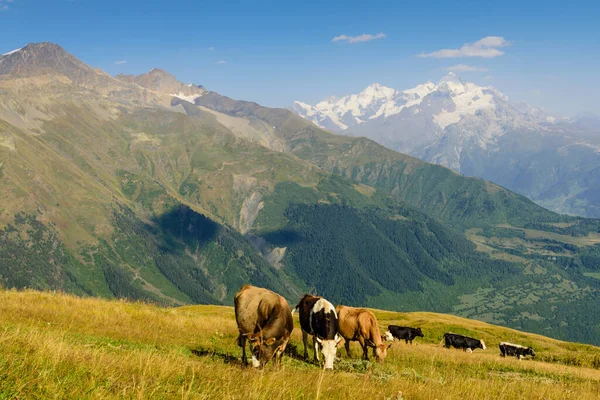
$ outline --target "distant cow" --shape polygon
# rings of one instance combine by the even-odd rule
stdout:
[[[532,347],[526,347],[519,345],[506,342],[501,342],[499,345],[502,357],[511,356],[516,356],[520,361],[524,357],[528,355],[535,357],[535,353]]]
[[[341,340],[338,334],[339,330],[339,326],[337,314],[333,305],[324,298],[306,294],[300,301],[294,310],[298,310],[303,339],[304,349],[304,358],[308,359],[307,343],[309,334],[313,336],[314,360],[319,361],[318,350],[322,352],[324,359],[324,369],[333,369],[333,365],[337,350],[337,346]]]
[[[370,311],[366,309],[349,307],[340,305],[336,309],[339,320],[339,330],[340,334],[345,340],[345,346],[348,356],[351,357],[350,348],[350,341],[359,341],[363,351],[363,358],[368,360],[368,347],[373,348],[373,353],[375,357],[379,362],[383,362],[387,354],[387,350],[392,344],[386,345],[382,340],[375,315]]]
[[[280,363],[282,355],[289,340],[293,327],[292,315],[287,301],[281,296],[269,290],[245,284],[235,296],[234,300],[236,319],[239,331],[238,344],[243,349],[242,360],[247,365],[246,346],[246,340],[250,341],[252,357],[252,363],[254,367],[263,367],[275,356],[275,363]]]
[[[389,325],[388,330],[392,336],[400,340],[405,340],[406,343],[412,343],[415,337],[424,337],[423,332],[422,334],[421,328],[403,327],[404,326]]]
[[[445,333],[443,337],[444,342],[445,342],[444,346],[447,348],[454,347],[459,349],[463,349],[463,351],[467,351],[471,352],[475,349],[480,348],[485,350],[486,348],[484,341],[457,334],[451,333]]]

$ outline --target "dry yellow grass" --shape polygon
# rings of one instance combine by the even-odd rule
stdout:
[[[344,357],[337,363],[335,371],[325,373],[316,366],[290,356],[284,357],[283,367],[277,369],[270,365],[263,372],[240,366],[241,351],[234,343],[236,329],[232,307],[191,306],[175,309],[161,308],[144,304],[81,298],[55,293],[0,291],[0,399],[35,398],[128,398],[269,399],[274,398],[475,399],[598,399],[600,395],[600,372],[592,368],[557,364],[563,362],[592,366],[600,357],[600,349],[592,346],[571,344],[456,317],[431,313],[409,313],[376,312],[383,328],[389,323],[421,324],[427,337],[418,345],[393,344],[385,364],[375,365]],[[490,349],[471,354],[445,349],[438,344],[445,329],[476,334],[486,340]],[[541,357],[555,362],[520,361],[498,357],[497,341],[507,339],[534,344]],[[300,333],[297,322],[290,347],[301,349]],[[354,354],[358,355],[358,347],[353,345]]]

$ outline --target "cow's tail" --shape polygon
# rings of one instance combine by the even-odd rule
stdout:
[[[302,302],[302,301],[306,295],[299,301],[299,302],[292,310],[291,312],[292,316],[294,315],[296,311],[298,311]]]
[[[441,342],[440,340],[439,345],[445,344],[446,339],[446,335],[445,333],[442,337]]]

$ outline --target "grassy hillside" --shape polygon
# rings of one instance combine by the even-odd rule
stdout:
[[[297,355],[302,348],[297,318],[288,354],[279,370],[270,365],[262,371],[240,367],[241,351],[234,343],[237,332],[232,308],[219,306],[189,306],[178,308],[162,308],[146,304],[75,297],[56,293],[0,291],[0,398],[196,398],[200,399],[317,398],[462,399],[597,399],[600,393],[600,348],[565,342],[452,316],[430,313],[396,313],[375,311],[382,329],[391,323],[421,326],[426,337],[413,346],[395,342],[383,365],[348,359],[342,351],[333,372],[324,372],[317,366],[300,360]],[[449,330],[483,338],[489,349],[470,354],[457,350],[448,350],[439,345],[442,334]],[[497,345],[502,339],[533,346],[538,356],[535,361],[500,357]],[[355,342],[351,347],[356,356],[359,350]]]

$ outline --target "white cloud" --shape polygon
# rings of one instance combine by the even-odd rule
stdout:
[[[215,48],[211,46],[212,47],[207,48],[210,50],[208,51],[214,51],[215,49]]]
[[[226,64],[227,62],[223,60],[220,60],[215,63],[219,64]]]
[[[447,71],[456,72],[481,72],[488,71],[488,69],[483,67],[473,66],[468,65],[464,64],[458,64],[453,66],[445,68]]]
[[[0,10],[8,10],[10,8],[9,5],[11,3],[13,3],[13,0],[0,0]]]
[[[496,36],[489,36],[472,43],[466,43],[459,49],[444,49],[428,53],[419,54],[418,57],[429,58],[446,58],[469,57],[473,57],[492,58],[504,55],[505,53],[498,49],[512,44],[502,37]]]
[[[125,64],[128,62],[125,60],[119,60],[114,62],[116,63],[114,64],[119,65]]]
[[[364,34],[356,36],[352,36],[342,35],[337,36],[332,39],[332,42],[344,41],[350,43],[354,43],[367,42],[373,40],[385,38],[387,35],[381,32],[375,35],[371,34]]]

